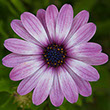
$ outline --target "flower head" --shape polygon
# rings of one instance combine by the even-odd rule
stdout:
[[[15,81],[22,80],[19,85],[17,91],[20,95],[24,95],[28,93],[34,89],[33,93],[32,100],[35,105],[38,105],[45,101],[49,95],[51,102],[54,106],[59,106],[62,104],[64,97],[71,103],[75,103],[78,99],[78,93],[85,97],[90,96],[92,92],[91,87],[89,81],[96,81],[99,79],[99,75],[96,69],[90,65],[100,65],[106,63],[108,59],[107,55],[101,52],[103,50],[99,44],[91,42],[88,42],[94,35],[96,31],[96,26],[92,23],[88,23],[89,16],[88,12],[84,10],[79,13],[73,18],[73,10],[70,4],[66,4],[62,6],[59,12],[55,5],[51,5],[47,7],[46,11],[42,9],[39,9],[36,16],[28,12],[24,12],[21,16],[21,20],[14,20],[11,22],[11,26],[15,33],[20,36],[23,40],[12,38],[5,40],[4,46],[12,53],[3,58],[3,65],[10,67],[14,67],[10,73],[10,79]]]

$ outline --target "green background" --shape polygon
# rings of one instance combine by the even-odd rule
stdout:
[[[65,100],[64,100],[63,104],[59,107],[54,107],[51,103],[49,99],[49,98],[42,104],[38,106],[33,105],[31,99],[32,92],[24,96],[21,96],[16,93],[16,90],[19,83],[19,81],[17,82],[11,81],[9,78],[9,72],[12,70],[2,65],[1,59],[5,56],[10,52],[5,49],[3,45],[4,40],[12,37],[19,38],[13,31],[10,26],[10,22],[14,19],[19,19],[21,14],[26,11],[28,11],[34,14],[36,14],[37,10],[42,8],[46,10],[47,5],[54,4],[60,9],[63,4],[68,3],[72,5],[74,10],[75,15],[82,10],[86,10],[90,12],[90,17],[89,22],[93,22],[95,23],[97,27],[97,31],[95,35],[92,39],[91,41],[96,42],[102,45],[103,49],[103,52],[108,53],[106,54],[110,55],[110,0],[0,0],[0,110],[110,110],[110,62],[107,62],[106,64],[99,66],[94,67],[99,71],[100,75],[100,77],[99,81],[91,83],[92,87],[92,96],[88,97],[79,96],[78,102],[74,104],[71,104]]]

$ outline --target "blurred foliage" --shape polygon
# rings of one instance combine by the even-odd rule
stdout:
[[[51,4],[55,4],[58,8],[59,9],[63,4],[68,3],[72,5],[74,10],[74,14],[76,15],[79,11],[84,10],[88,10],[90,13],[90,22],[94,22],[97,26],[97,31],[95,35],[92,39],[91,41],[96,42],[102,45],[103,49],[103,52],[108,53],[106,54],[110,55],[110,0],[0,0],[0,59],[2,60],[3,57],[9,53],[4,47],[3,44],[4,40],[10,37],[18,37],[13,31],[10,26],[10,22],[14,19],[19,19],[21,14],[25,11],[28,11],[34,14],[36,14],[37,10],[41,8],[46,9],[47,6]],[[64,100],[63,104],[59,107],[58,108],[53,106],[50,101],[49,98],[42,104],[38,106],[33,105],[31,101],[31,96],[32,92],[24,96],[21,96],[16,93],[16,89],[19,83],[20,82],[14,82],[9,79],[9,73],[11,69],[9,68],[4,67],[0,61],[0,110],[110,110],[110,61],[106,64],[101,66],[97,66],[96,68],[99,72],[100,73],[100,77],[99,81],[91,83],[93,90],[93,92],[91,96],[86,98],[82,96],[79,96],[78,102],[74,104],[71,104],[65,100]]]

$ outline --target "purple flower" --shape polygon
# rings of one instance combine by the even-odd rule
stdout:
[[[48,6],[47,10],[39,9],[36,16],[28,12],[24,12],[21,16],[21,20],[14,20],[11,22],[11,26],[15,33],[25,40],[21,40],[16,38],[10,38],[5,41],[4,45],[9,51],[14,52],[3,58],[3,65],[10,67],[14,67],[10,73],[10,79],[15,81],[22,80],[19,85],[17,91],[20,95],[24,95],[28,93],[34,89],[33,93],[32,100],[35,105],[38,105],[44,102],[49,95],[51,102],[54,106],[60,106],[65,98],[71,103],[75,103],[78,99],[78,93],[85,97],[90,96],[92,92],[90,84],[88,81],[98,81],[99,77],[98,71],[90,65],[100,65],[106,63],[108,60],[108,56],[100,51],[102,51],[101,45],[92,42],[88,42],[94,35],[96,31],[96,26],[92,23],[87,23],[89,18],[89,13],[84,10],[79,13],[73,18],[73,10],[70,4],[66,4],[62,6],[59,12],[56,6],[52,5]]]

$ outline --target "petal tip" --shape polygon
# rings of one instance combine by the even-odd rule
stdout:
[[[107,54],[103,54],[105,55],[104,58],[105,59],[103,64],[107,63],[109,59],[109,58]]]
[[[73,7],[69,4],[67,3],[62,6],[68,6]]]
[[[95,31],[96,29],[96,25],[93,23],[91,22],[87,24],[91,25],[91,26]]]
[[[95,24],[91,22],[87,24],[90,28],[93,34],[94,35],[96,31],[97,28]]]
[[[16,81],[13,77],[12,72],[10,72],[9,77],[11,80]]]
[[[61,9],[64,8],[65,10],[69,9],[73,10],[72,6],[69,4],[64,4]],[[61,11],[61,10],[60,9],[60,11]]]
[[[57,7],[53,4],[52,4],[48,6],[46,10],[46,14],[48,10],[49,12],[49,10],[52,11],[53,10],[57,12],[58,14],[58,10]]]
[[[81,94],[82,96],[87,97],[91,96],[92,93],[88,94]]]
[[[17,93],[22,96],[27,94],[24,94],[17,90]]]
[[[91,85],[89,88],[83,91],[83,90],[79,92],[82,96],[87,97],[92,95],[92,90]]]
[[[90,13],[86,10],[83,10],[80,12],[85,13],[89,14]]]
[[[7,49],[7,44],[9,39],[8,39],[4,41],[4,44],[3,44],[6,49]]]
[[[89,19],[89,12],[87,10],[83,10],[83,11],[80,12],[85,16],[88,16]]]
[[[12,20],[10,24],[11,26],[12,28],[14,23],[15,21],[16,20]]]
[[[10,24],[12,29],[13,29],[13,26],[21,22],[21,21],[17,19],[13,19],[15,20],[12,20]]]
[[[40,16],[41,13],[45,13],[45,10],[43,9],[39,9],[36,14],[37,17]]]
[[[23,12],[20,17],[22,21],[22,19],[23,19],[30,14],[32,13],[28,12]]]
[[[46,8],[51,7],[55,7],[55,8],[57,7],[53,4],[50,5]]]
[[[10,72],[9,77],[10,79],[14,81],[15,81],[12,75],[11,74]]]
[[[32,99],[32,101],[34,105],[41,105],[36,102],[37,98],[36,100],[33,96]]]
[[[98,65],[102,65],[108,62],[109,58],[107,54],[103,53],[101,53],[99,57],[100,57],[100,61],[99,61]]]
[[[17,78],[15,74],[15,72],[13,72],[13,68],[9,75],[9,78],[14,81],[18,81],[22,79]]]
[[[55,99],[51,97],[51,96],[50,94],[50,98],[52,105],[54,105],[56,107],[60,107],[58,106],[62,105],[64,98],[64,96],[62,100],[60,98],[60,102],[59,100],[55,101],[57,100],[53,100]]]
[[[22,96],[22,95],[26,95],[26,94],[22,92],[19,88],[19,87],[18,85],[17,92],[18,94]]]
[[[94,81],[98,81],[100,78],[99,72],[98,74],[97,72],[96,79],[92,80]]]
[[[68,101],[73,104],[74,102],[75,104],[78,100],[78,94],[77,92],[77,97],[72,98],[74,99],[68,100]]]
[[[52,102],[52,105],[56,106],[54,107],[58,107],[62,104],[53,104]]]
[[[2,64],[7,67],[8,67],[6,63],[5,62],[6,58],[5,56],[2,60]]]

